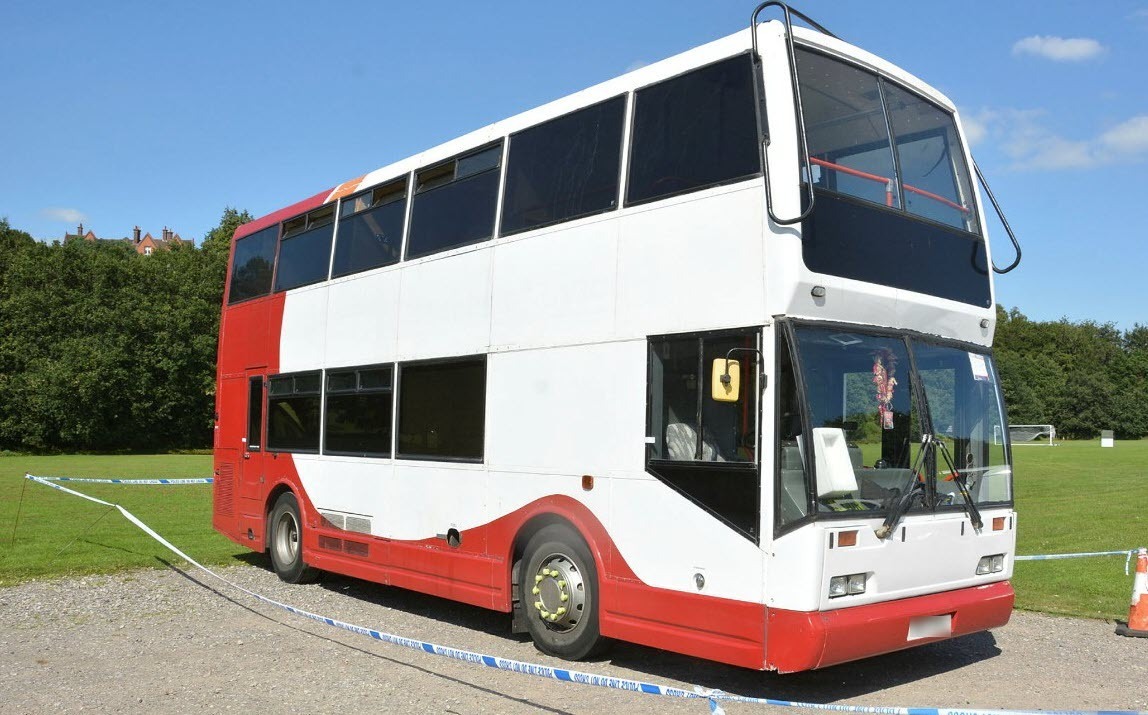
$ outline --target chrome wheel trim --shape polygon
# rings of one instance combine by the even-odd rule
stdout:
[[[577,627],[586,612],[586,585],[581,571],[571,558],[565,554],[555,553],[544,558],[533,576],[533,584],[531,589],[533,614],[550,630],[561,633],[568,633]]]
[[[274,526],[272,547],[277,561],[284,566],[289,566],[295,562],[299,553],[299,525],[293,513],[286,511],[279,516]]]

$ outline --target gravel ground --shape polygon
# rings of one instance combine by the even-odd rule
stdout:
[[[207,576],[173,567],[118,575],[30,583],[0,590],[0,713],[86,712],[163,713],[211,712],[309,713],[392,712],[417,713],[707,713],[706,703],[580,686],[487,669],[383,643],[295,616],[225,588]],[[1037,709],[1148,709],[1148,640],[1117,637],[1112,624],[1018,612],[1006,628],[815,672],[782,676],[738,669],[622,643],[601,660],[577,665],[583,671],[682,686],[694,683],[739,694],[809,702],[922,707]],[[335,576],[310,587],[281,584],[261,559],[252,556],[249,563],[222,569],[224,576],[273,598],[344,621],[422,640],[536,663],[561,664],[537,652],[529,641],[510,634],[507,616],[430,597]],[[782,710],[775,707],[729,704],[729,715]]]

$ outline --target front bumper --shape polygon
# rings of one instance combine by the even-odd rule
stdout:
[[[781,672],[792,672],[820,668],[997,627],[1007,623],[1013,607],[1014,592],[1010,583],[1006,581],[952,591],[829,611],[803,612],[768,609],[766,640],[766,667]],[[910,626],[914,621],[939,616],[950,616],[950,631],[942,636],[911,637]]]

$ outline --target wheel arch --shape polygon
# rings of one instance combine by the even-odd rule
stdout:
[[[505,575],[507,592],[510,596],[512,610],[517,591],[518,576],[526,546],[534,535],[543,528],[556,524],[565,525],[583,540],[591,555],[600,585],[617,566],[628,572],[628,566],[617,558],[613,542],[600,520],[586,505],[575,499],[562,495],[554,495],[536,501],[525,510],[520,521],[507,542],[506,556],[509,567]]]

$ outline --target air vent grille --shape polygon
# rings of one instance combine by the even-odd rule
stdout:
[[[344,551],[350,555],[360,557],[367,557],[369,552],[368,544],[346,540],[348,541],[344,541]]]
[[[221,516],[234,517],[234,464],[226,463],[220,465],[215,476],[213,496],[215,512]]]
[[[345,529],[348,531],[367,534],[371,534],[371,520],[367,518],[355,516],[347,516],[345,520]]]

